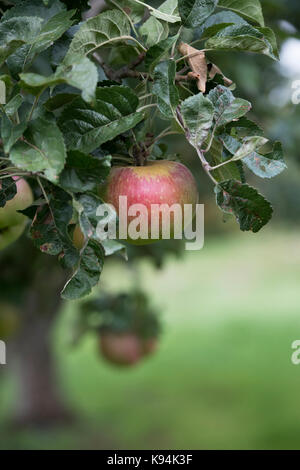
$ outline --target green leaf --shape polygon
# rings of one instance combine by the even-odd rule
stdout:
[[[9,152],[12,147],[23,134],[27,126],[26,122],[19,123],[21,124],[14,125],[7,116],[5,113],[2,117],[1,126],[1,137],[3,142],[3,146],[5,153],[9,153]]]
[[[75,35],[71,43],[67,56],[67,60],[72,61],[72,55],[74,54],[87,55],[104,46],[108,46],[120,42],[128,41],[130,38],[131,29],[130,24],[126,16],[119,10],[109,10],[102,13],[95,17],[85,21]]]
[[[9,98],[12,92],[14,87],[14,83],[12,78],[10,75],[4,74],[0,76],[0,84],[1,88],[0,93],[0,102],[1,104],[5,104]]]
[[[58,0],[52,0],[48,7],[39,0],[22,0],[24,1],[19,1],[17,5],[7,10],[2,17],[2,21],[5,21],[11,18],[29,16],[34,16],[47,20],[54,16],[60,12],[66,10],[65,5]]]
[[[234,155],[233,160],[237,161],[243,159],[248,156],[255,151],[260,148],[268,142],[268,139],[265,138],[260,136],[249,136],[244,139],[242,144],[235,154]]]
[[[145,12],[145,7],[142,5],[137,3],[133,0],[116,0],[112,1],[108,0],[113,6],[117,6],[121,8],[131,19],[133,23],[134,24],[138,23],[143,19]]]
[[[12,178],[6,178],[0,181],[0,208],[5,206],[8,201],[14,198],[17,193],[17,188],[15,182]]]
[[[219,0],[218,6],[222,8],[228,9],[233,11],[239,14],[244,17],[248,20],[255,22],[257,22],[260,26],[264,26],[264,20],[261,5],[259,0]]]
[[[100,243],[93,240],[90,240],[85,248],[80,254],[80,259],[75,272],[62,291],[62,298],[68,300],[73,300],[81,298],[89,294],[94,286],[96,286],[99,281],[104,262],[104,251]]]
[[[242,231],[252,231],[255,233],[268,223],[272,216],[273,210],[270,204],[263,196],[259,194],[257,190],[247,185],[234,180],[227,180],[216,185],[216,197],[218,206],[226,213],[234,214],[238,221]]]
[[[79,214],[79,218],[80,226],[82,232],[86,240],[92,239],[98,241],[103,241],[98,239],[97,232],[97,226],[102,218],[102,216],[97,215],[98,208],[103,205],[102,199],[95,194],[90,192],[88,193],[86,192],[77,197],[76,202],[76,207]]]
[[[127,254],[127,250],[125,246],[119,242],[114,240],[107,239],[107,240],[102,241],[102,245],[104,249],[105,253],[105,256],[109,256],[113,255],[119,252],[126,261],[128,260]]]
[[[11,18],[0,24],[0,64],[9,58],[9,67],[13,70],[15,74],[21,72],[27,64],[31,62],[36,55],[51,46],[73,23],[71,19],[75,11],[62,11],[43,24],[43,19],[34,16],[30,17],[17,17]]]
[[[14,165],[23,170],[29,171],[34,173],[39,172],[43,172],[46,178],[53,182],[57,182],[60,174],[64,167],[66,158],[66,152],[63,137],[59,129],[55,123],[42,118],[38,118],[28,124],[28,129],[25,134],[25,140],[16,143],[11,150],[10,155],[10,159]]]
[[[59,255],[59,260],[63,267],[69,269],[73,267],[78,263],[79,255],[73,244],[68,232],[68,226],[71,221],[73,213],[72,197],[58,187],[46,185],[45,189],[47,193],[49,203],[39,206],[36,211],[30,230],[30,236],[35,246],[41,251],[49,255],[55,256]]]
[[[218,0],[178,0],[178,6],[183,25],[188,28],[194,28],[200,25],[210,16],[217,6]]]
[[[99,185],[105,182],[110,170],[110,157],[105,157],[101,159],[88,154],[85,154],[78,151],[72,151],[68,153],[65,169],[64,169],[60,176],[60,185],[65,189],[71,192],[78,193],[95,190]]]
[[[37,37],[32,39],[31,46],[32,44],[31,53],[36,54],[41,52],[49,47],[57,40],[72,26],[73,22],[74,21],[70,19],[74,16],[75,9],[70,11],[63,11],[54,16],[47,21],[43,26],[40,32]]]
[[[238,151],[242,144],[237,139],[230,135],[226,134],[220,134],[218,137],[228,151],[233,155]]]
[[[171,37],[161,41],[149,48],[146,54],[145,59],[145,65],[147,70],[151,73],[159,62],[163,59],[167,57],[164,57],[167,55],[169,51],[177,40],[178,39],[178,35]]]
[[[154,72],[154,78],[153,93],[157,98],[158,107],[161,113],[166,117],[171,119],[174,118],[176,108],[179,103],[179,96],[177,88],[175,84],[176,68],[176,64],[174,60],[171,59],[166,61],[162,62],[155,67]]]
[[[172,23],[176,23],[181,21],[180,16],[177,15],[176,5],[177,1],[173,0],[168,0],[166,1],[157,9],[146,3],[139,0],[133,0],[137,3],[144,6],[148,9],[150,10],[151,15],[152,15],[157,18],[166,22]]]
[[[279,59],[279,52],[277,43],[276,36],[273,30],[267,27],[260,27],[256,29],[263,34],[264,38],[268,41],[272,48],[272,51],[276,59]]]
[[[234,23],[217,23],[219,24],[215,24],[205,29],[201,35],[201,40],[204,40],[214,36],[220,31],[232,25]]]
[[[204,97],[202,93],[196,95],[188,98],[181,104],[180,111],[186,132],[186,136],[189,142],[196,148],[200,148],[207,137],[212,127],[214,114],[214,108],[211,102],[208,98]]]
[[[35,38],[40,32],[43,19],[36,17],[18,17],[16,18],[12,18],[0,23],[0,65],[2,65],[7,58],[20,47],[26,43],[31,44],[33,38]]]
[[[251,108],[251,103],[245,100],[239,98],[235,98],[231,91],[227,88],[219,84],[217,87],[210,91],[207,98],[211,101],[215,108],[215,116],[214,116],[217,127],[221,127],[228,123],[245,115]]]
[[[211,172],[214,178],[219,182],[226,180],[231,179],[241,180],[241,177],[239,169],[235,162],[231,162]],[[211,166],[216,166],[224,161],[223,156],[223,146],[220,141],[216,138],[214,138],[211,145],[210,149],[207,153],[207,158]]]
[[[282,146],[279,142],[276,142],[272,151],[266,154],[260,154],[257,152],[255,150],[244,156],[242,160],[253,173],[262,178],[270,178],[274,177],[278,175],[287,168],[284,160]],[[236,155],[243,148],[243,144],[233,137],[225,134],[220,136],[220,138],[228,150],[232,155]]]
[[[140,28],[139,32],[144,38],[146,46],[150,48],[168,37],[169,33],[169,28],[167,24],[162,22],[155,18],[156,17],[151,16]]]
[[[44,104],[45,108],[49,111],[54,111],[60,108],[69,104],[73,101],[78,97],[78,94],[72,93],[58,93],[47,100]]]
[[[276,51],[274,51],[272,45],[262,32],[249,25],[233,25],[221,30],[217,34],[206,41],[205,49],[243,51],[249,52],[260,53],[268,56],[276,60]]]
[[[94,99],[98,76],[97,67],[91,60],[84,56],[80,56],[74,55],[70,64],[70,57],[59,66],[53,75],[46,77],[33,73],[24,73],[20,74],[21,82],[21,87],[24,87],[28,89],[34,94],[39,94],[44,89],[48,87],[54,87],[60,84],[67,84],[81,90],[82,92],[82,98],[86,101],[90,102]]]
[[[8,117],[13,117],[23,103],[23,99],[22,95],[18,94],[17,94],[7,103],[5,107],[5,111]]]
[[[274,177],[278,175],[287,168],[287,167],[284,161],[282,146],[280,142],[276,142],[272,151],[267,154],[262,155],[255,152],[243,159],[243,161],[253,173],[262,178],[270,178]]]
[[[158,9],[159,12],[164,14],[177,17],[177,21],[180,21],[179,13],[178,8],[178,0],[165,0]],[[154,14],[156,13],[151,13]],[[160,18],[163,19],[165,18]]]
[[[236,130],[239,133],[243,133],[248,135],[263,135],[263,130],[259,125],[245,117],[241,117],[238,121],[232,121],[232,122],[228,124],[227,128]]]
[[[94,194],[90,193],[86,193],[79,196],[75,201],[75,206],[79,214],[80,227],[85,239],[85,244],[80,253],[80,257],[79,262],[71,279],[67,284],[63,291],[62,297],[68,299],[73,299],[81,297],[90,293],[92,289],[98,282],[103,268],[105,252],[97,237],[96,227],[101,218],[97,213],[98,206],[103,204],[102,200]]]
[[[139,101],[137,97],[129,87],[121,86],[113,86],[109,87],[96,88],[96,102],[94,107],[89,106],[80,97],[73,101],[63,112],[59,121],[59,125],[64,135],[68,149],[73,150],[79,150],[85,153],[89,153],[104,143],[114,138],[118,135],[136,126],[143,118],[145,114],[136,111]]]

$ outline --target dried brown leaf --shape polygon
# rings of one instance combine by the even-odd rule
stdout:
[[[208,71],[206,59],[205,52],[194,48],[185,43],[181,43],[179,46],[180,53],[184,56],[188,56],[187,60],[192,71],[188,74],[190,78],[193,78],[197,80],[197,85],[199,90],[204,94],[206,90],[207,76]]]

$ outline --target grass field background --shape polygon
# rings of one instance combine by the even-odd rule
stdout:
[[[43,449],[71,448],[90,449],[231,449],[283,449],[287,448],[300,449],[300,367],[291,364],[291,343],[300,336],[300,234],[294,231],[277,231],[274,226],[258,235],[238,234],[234,236],[206,240],[205,248],[199,252],[186,252],[183,259],[169,259],[164,270],[158,272],[147,263],[141,262],[139,275],[154,304],[162,308],[164,329],[158,353],[137,367],[129,370],[113,369],[98,356],[95,338],[86,337],[76,349],[70,349],[67,339],[70,322],[76,313],[76,304],[67,304],[57,326],[54,340],[57,361],[64,390],[79,419],[70,428],[16,432],[5,428],[5,419],[14,404],[15,389],[13,380],[9,375],[1,382],[0,403],[0,448]],[[132,276],[124,264],[116,261],[105,270],[102,281],[107,289],[117,284],[119,289],[126,289],[132,284]]]

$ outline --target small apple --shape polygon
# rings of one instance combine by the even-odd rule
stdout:
[[[164,211],[167,211],[174,204],[180,205],[183,211],[185,204],[191,204],[194,212],[198,199],[197,185],[193,176],[189,169],[181,163],[172,161],[163,160],[159,161],[149,161],[146,166],[118,167],[113,167],[108,178],[108,182],[102,190],[101,194],[105,202],[113,205],[119,217],[119,196],[127,196],[127,207],[137,204],[143,204],[147,209],[146,221],[148,229],[148,239],[139,238],[135,240],[131,239],[127,232],[126,240],[131,243],[142,245],[156,241],[162,238],[162,219]],[[150,234],[151,224],[151,208],[153,204],[158,205],[166,205],[160,214],[159,225],[159,238],[151,238]],[[172,238],[176,230],[182,232],[184,227],[181,221],[176,220],[171,213],[170,222],[170,237]],[[128,225],[136,217],[128,215]],[[189,225],[191,220],[185,221],[185,225]]]
[[[84,236],[82,232],[79,224],[78,223],[75,227],[73,234],[73,244],[79,251],[83,248],[85,241],[85,240]]]
[[[118,366],[131,366],[136,364],[142,360],[144,356],[151,354],[156,348],[157,340],[153,339],[146,340],[140,337],[134,332],[106,332],[100,334],[100,350],[104,358],[111,363]]]
[[[33,195],[30,187],[25,180],[14,177],[17,188],[17,193],[14,198],[7,202],[3,208],[0,208],[0,251],[15,241],[21,236],[25,228],[27,219],[24,215],[17,212],[19,210],[24,210],[32,204],[33,200]],[[1,188],[1,182],[0,184],[0,190]]]
[[[126,366],[133,365],[140,361],[143,355],[143,350],[141,342],[139,338],[133,333],[128,332],[124,333],[107,333],[109,332],[101,334],[100,339],[100,349],[102,354],[108,362],[121,366]]]

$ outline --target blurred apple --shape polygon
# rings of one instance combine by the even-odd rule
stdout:
[[[3,208],[0,208],[0,250],[2,250],[15,241],[21,236],[25,228],[27,220],[27,217],[17,212],[19,210],[24,210],[32,204],[33,200],[33,195],[30,187],[24,179],[13,178],[16,180],[17,192],[14,198],[7,202]],[[1,188],[1,182],[0,184],[0,190]]]
[[[111,363],[118,366],[131,366],[136,364],[142,360],[144,356],[153,353],[156,348],[157,340],[155,339],[146,339],[139,337],[135,332],[126,332],[122,333],[110,332],[106,332],[100,334],[100,350],[104,358]]]
[[[80,250],[83,248],[84,244],[85,241],[84,236],[79,225],[80,224],[77,224],[74,230],[73,235],[73,243],[76,249]]]

